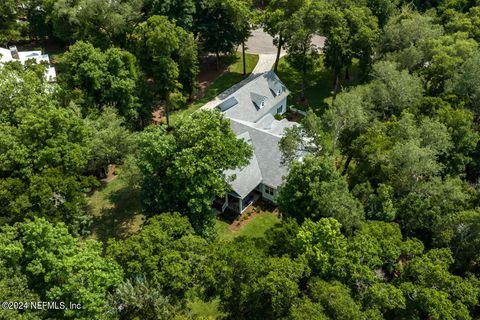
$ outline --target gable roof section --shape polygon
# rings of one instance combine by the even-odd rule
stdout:
[[[262,182],[262,176],[258,162],[255,153],[254,153],[249,163],[246,167],[240,169],[232,170],[227,170],[225,173],[227,177],[234,177],[234,180],[229,184],[234,192],[243,199],[254,189]],[[246,131],[236,137],[239,139],[244,139],[248,144],[252,145],[251,137],[248,131]]]
[[[226,117],[239,120],[246,121],[255,122],[264,116],[265,114],[269,113],[272,108],[288,96],[289,92],[285,86],[274,72],[270,71],[259,75],[231,94],[223,100],[223,102],[216,107],[221,110],[222,104],[233,97],[238,102],[235,108],[230,108],[224,111]],[[277,88],[281,88],[281,91],[279,95],[275,95],[269,87]],[[262,101],[264,102],[264,106],[259,108]]]
[[[239,136],[248,133],[251,140],[251,144],[254,149],[254,158],[252,158],[250,163],[245,169],[250,168],[247,170],[241,170],[236,173],[237,178],[231,185],[233,190],[240,195],[243,191],[238,185],[247,181],[250,189],[247,194],[253,190],[260,182],[269,186],[276,188],[282,183],[282,177],[288,173],[288,166],[282,163],[282,154],[279,148],[279,143],[283,135],[283,129],[297,125],[298,124],[285,120],[285,122],[274,120],[270,129],[266,130],[261,125],[239,120],[231,119],[231,126],[233,131]],[[261,180],[258,182],[258,176],[251,175],[250,166],[256,166],[252,162],[257,162],[261,175]],[[247,174],[247,178],[242,176]],[[237,180],[240,182],[237,185]]]
[[[267,78],[267,81],[268,85],[274,96],[278,96],[279,95],[283,92],[285,87],[279,82],[274,79],[270,78]]]

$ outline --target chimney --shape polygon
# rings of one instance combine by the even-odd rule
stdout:
[[[11,53],[13,59],[19,60],[19,55],[18,50],[16,46],[12,46],[10,47],[9,48],[9,49]]]

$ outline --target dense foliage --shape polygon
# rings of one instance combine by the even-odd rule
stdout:
[[[45,45],[61,52],[61,57],[52,58],[58,73],[58,83],[46,82],[44,64],[9,62],[0,67],[0,301],[51,301],[80,304],[79,309],[0,310],[0,319],[353,319],[470,320],[480,317],[480,209],[479,196],[480,164],[480,2],[463,0],[408,1],[398,0],[47,0],[5,0],[0,2],[0,44],[33,47]],[[202,111],[181,118],[172,125],[152,125],[152,111],[161,110],[166,116],[195,99],[200,60],[211,53],[218,58],[234,51],[248,39],[256,23],[271,35],[278,50],[275,72],[280,66],[281,49],[286,51],[285,61],[298,75],[298,100],[290,103],[308,104],[309,88],[320,67],[331,96],[308,112],[299,125],[288,129],[280,145],[289,172],[275,198],[281,221],[257,237],[247,236],[226,240],[218,239],[213,201],[229,192],[230,172],[246,165],[253,153],[250,144],[236,137],[222,113]],[[145,222],[132,233],[101,242],[91,238],[92,223],[98,223],[122,201],[133,207],[134,197],[118,191],[111,196],[112,207],[99,213],[92,210],[92,194],[114,179],[114,165],[139,201]],[[123,225],[122,217],[106,217],[109,229]],[[324,48],[311,45],[315,36],[325,36]],[[353,87],[349,79],[354,68],[358,77]],[[120,212],[127,217],[135,212]]]

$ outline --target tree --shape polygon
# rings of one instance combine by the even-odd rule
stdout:
[[[324,309],[320,304],[312,302],[309,298],[304,298],[297,301],[292,307],[288,319],[293,320],[310,319],[327,320],[328,318],[324,313]]]
[[[454,213],[470,209],[476,192],[469,185],[457,178],[447,178],[444,180],[437,178],[429,182],[421,183],[410,192],[398,201],[399,211],[399,221],[403,229],[409,234],[413,234],[423,240],[428,244],[432,242],[432,237],[436,239],[439,235],[434,233],[439,227],[441,230],[444,220],[449,220],[451,215]]]
[[[110,297],[111,312],[117,317],[121,319],[143,319],[147,320],[172,319],[183,316],[185,313],[170,297],[163,294],[161,289],[151,284],[148,280],[141,278],[137,278],[133,281],[127,280],[121,284]]]
[[[318,278],[312,278],[308,285],[308,290],[312,300],[321,304],[325,311],[324,312],[329,318],[338,319],[363,319],[363,313],[359,304],[352,298],[350,290],[344,285],[338,281],[328,282]],[[371,319],[373,318],[369,317],[367,318]]]
[[[37,68],[22,70],[20,64],[6,65],[2,70],[0,90],[2,97],[0,108],[0,184],[7,189],[2,189],[0,214],[3,223],[19,221],[26,217],[45,216],[51,221],[62,221],[67,223],[73,233],[82,232],[89,223],[90,218],[86,211],[85,190],[94,184],[91,178],[82,175],[89,160],[89,140],[92,133],[74,109],[60,107],[56,101],[52,92],[55,88],[44,82],[43,71],[37,72]]]
[[[80,41],[73,45],[69,49],[63,56],[61,62],[63,71],[59,77],[59,84],[65,90],[64,94],[67,100],[72,99],[81,105],[83,115],[86,116],[92,113],[96,114],[100,113],[108,106],[112,106],[117,109],[119,114],[127,119],[131,124],[135,124],[138,118],[139,100],[137,95],[139,82],[139,70],[135,57],[128,52],[117,48],[111,48],[103,52],[89,43]]]
[[[373,115],[371,102],[369,101],[370,91],[370,87],[362,86],[349,91],[340,93],[335,103],[327,108],[320,118],[310,110],[301,122],[301,126],[297,126],[285,130],[285,134],[280,143],[280,147],[285,162],[290,162],[306,153],[317,155],[331,155],[336,156],[340,150],[346,157],[342,175],[346,174],[350,163],[353,157],[351,147],[352,142],[362,133],[366,130]]]
[[[407,192],[420,182],[428,180],[442,173],[443,165],[438,161],[452,149],[452,142],[447,127],[438,121],[433,119],[425,118],[420,121],[416,120],[412,114],[404,112],[399,120],[394,119],[385,123],[376,123],[354,141],[352,145],[352,150],[356,164],[355,170],[352,174],[356,182],[370,181],[375,186],[379,183],[389,183],[394,189],[396,194]]]
[[[325,57],[325,63],[333,72],[333,101],[338,91],[340,82],[340,73],[344,67],[348,79],[348,70],[352,63],[352,59],[355,57],[359,58],[363,71],[367,71],[371,62],[371,58],[378,34],[378,21],[368,8],[356,6],[352,4],[340,5],[331,4],[322,9],[323,13],[320,24],[320,29],[322,33],[326,38],[324,51]]]
[[[250,12],[251,1],[243,0],[202,0],[197,7],[197,11],[196,18],[194,22],[195,30],[202,44],[202,48],[208,52],[215,53],[217,60],[217,70],[219,67],[219,54],[233,53],[237,46],[248,39],[249,35],[249,23],[248,19]]]
[[[277,48],[277,53],[274,66],[274,72],[278,72],[278,65],[282,48],[284,45],[287,34],[290,24],[290,19],[294,13],[305,5],[305,1],[303,0],[288,1],[284,0],[272,0],[268,4],[262,17],[262,23],[266,32],[268,32],[274,39],[274,44]]]
[[[48,318],[79,319],[105,318],[106,304],[107,293],[118,285],[122,279],[122,273],[118,265],[112,260],[101,256],[102,249],[101,244],[93,240],[89,240],[82,244],[75,238],[70,235],[64,224],[53,225],[41,218],[11,226],[3,227],[0,233],[0,247],[9,250],[1,250],[0,256],[6,267],[23,275],[27,279],[29,289],[35,293],[43,301],[62,301],[66,303],[78,303],[82,307],[78,310],[67,309],[63,310],[47,310]]]
[[[20,26],[17,21],[19,17],[19,12],[20,7],[15,0],[4,0],[0,5],[0,43],[6,46],[9,42],[17,40],[20,38]]]
[[[193,114],[188,118],[182,119],[173,132],[169,133],[162,127],[152,127],[141,134],[138,142],[139,148],[138,163],[142,175],[141,182],[141,191],[143,203],[146,212],[155,213],[170,211],[177,211],[188,216],[191,223],[197,231],[204,235],[212,232],[213,214],[211,206],[214,198],[218,196],[223,196],[229,187],[224,171],[246,165],[252,154],[251,148],[242,140],[237,139],[230,127],[229,121],[224,119],[222,115],[218,112],[201,111]]]
[[[370,99],[376,111],[382,115],[385,120],[392,115],[399,115],[406,108],[413,106],[419,102],[423,95],[422,84],[420,78],[414,75],[410,75],[406,70],[399,71],[398,66],[394,63],[381,61],[373,65],[372,76],[374,80],[370,84]]]
[[[373,14],[377,17],[380,27],[383,27],[396,12],[397,8],[401,1],[399,0],[366,0],[366,4]]]
[[[312,39],[314,35],[318,30],[318,22],[321,18],[321,7],[315,2],[305,4],[294,13],[290,18],[286,27],[288,31],[285,31],[285,45],[287,49],[289,62],[298,70],[300,71],[302,81],[301,84],[301,98],[305,100],[306,79],[307,70],[312,69],[315,59],[318,58],[318,48],[312,45]]]
[[[412,71],[422,67],[426,61],[423,51],[427,41],[434,39],[442,35],[444,31],[441,25],[435,23],[434,18],[426,14],[422,14],[404,5],[399,13],[394,16],[388,21],[383,30],[382,38],[379,44],[379,48],[388,60],[398,62],[402,70],[403,68]]]
[[[147,284],[163,296],[171,296],[181,299],[198,283],[199,271],[207,249],[207,244],[205,240],[195,234],[187,218],[177,213],[164,213],[148,220],[147,225],[137,234],[125,240],[111,241],[108,247],[108,255],[115,259],[123,268],[128,279],[146,279]]]
[[[179,26],[187,30],[191,30],[193,27],[193,21],[195,16],[196,10],[196,1],[192,0],[169,0],[165,1],[157,0],[144,0],[144,11],[146,12],[148,17],[156,15],[166,16],[168,18]]]
[[[475,40],[471,39],[464,33],[458,33],[451,35],[447,35],[430,40],[426,42],[425,57],[429,63],[429,67],[420,69],[420,73],[425,77],[426,87],[432,95],[442,93],[445,88],[445,83],[449,80],[453,78],[464,62],[474,55],[478,50],[478,44]]]
[[[111,164],[120,164],[131,151],[131,144],[132,140],[130,132],[123,126],[123,120],[117,114],[115,109],[111,108],[106,108],[102,114],[97,117],[90,117],[86,119],[87,124],[91,129],[93,133],[90,143],[91,156],[89,160],[87,171],[92,172],[92,174],[102,177],[106,176],[108,172],[108,166]]]
[[[91,42],[96,46],[105,49],[114,44],[122,46],[126,44],[127,35],[131,32],[134,26],[140,19],[141,15],[140,11],[142,3],[142,0],[115,0],[111,1],[107,0],[58,0],[53,6],[50,19],[52,24],[53,34],[59,39],[67,43],[71,43],[80,40]],[[46,1],[46,9],[50,9],[50,3]]]
[[[402,277],[403,282],[400,287],[406,297],[412,297],[407,300],[407,307],[405,316],[410,318],[422,315],[434,318],[457,319],[471,319],[469,310],[478,303],[478,288],[468,279],[463,279],[448,272],[448,268],[453,262],[453,258],[449,249],[433,249],[423,255],[415,258],[408,264]]]
[[[476,52],[473,56],[466,60],[464,62],[460,69],[460,71],[455,74],[452,79],[447,82],[446,91],[448,92],[457,94],[466,104],[469,109],[474,112],[477,117],[480,115],[480,74],[479,76],[480,68],[480,52]]]
[[[167,120],[167,125],[169,125],[169,95],[181,92],[185,95],[190,96],[194,91],[196,87],[196,76],[198,71],[197,60],[197,46],[193,35],[171,22],[165,16],[152,16],[147,21],[140,24],[136,27],[132,36],[132,46],[147,75],[154,77],[154,85],[157,99],[164,101],[165,105]]]
[[[337,270],[342,263],[347,253],[347,240],[342,234],[340,230],[342,226],[338,221],[333,218],[322,218],[316,222],[313,222],[309,219],[305,220],[298,231],[297,238],[299,250],[307,259],[314,273],[322,277],[328,277],[337,273]]]
[[[478,262],[480,259],[477,248],[480,242],[479,232],[480,224],[480,215],[478,210],[460,211],[460,210],[452,214],[446,215],[440,219],[439,223],[436,224],[433,231],[434,237],[433,241],[436,246],[440,247],[447,246],[451,249],[453,257],[455,258],[455,269],[462,271],[460,272],[471,271],[476,272],[477,276],[479,275]]]
[[[312,219],[315,221],[323,217],[331,217],[337,219],[343,226],[346,230],[351,231],[357,226],[363,217],[363,209],[359,201],[352,196],[349,191],[347,181],[336,169],[331,158],[327,157],[305,157],[302,162],[294,162],[291,164],[290,171],[279,191],[277,202],[282,212],[286,215],[292,217],[301,222],[308,218]]]

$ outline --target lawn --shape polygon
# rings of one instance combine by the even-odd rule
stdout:
[[[306,99],[306,103],[300,103],[301,91],[301,78],[300,73],[295,70],[288,62],[285,56],[280,60],[277,74],[289,89],[292,93],[289,99],[289,104],[300,110],[308,111],[310,109],[321,112],[326,104],[331,104],[333,89],[333,75],[332,71],[324,67],[323,59],[319,60],[314,70],[310,70],[307,78]],[[344,89],[359,84],[359,67],[358,60],[354,58],[350,73],[350,80],[345,80],[342,74],[340,78],[340,87]]]
[[[125,238],[129,235],[138,231],[143,223],[144,217],[141,213],[138,191],[131,188],[124,180],[117,176],[117,177],[93,193],[88,199],[88,203],[90,211],[94,217],[92,225],[90,238],[106,241],[110,238]]]
[[[229,227],[229,223],[221,220],[217,220],[216,225],[217,233],[220,240],[231,240],[238,236],[253,237],[263,237],[266,231],[277,223],[280,222],[280,218],[275,214],[269,211],[265,211],[261,210],[258,214],[245,224],[238,230],[233,230]]]
[[[192,113],[208,102],[212,100],[221,93],[245,78],[243,74],[243,63],[241,57],[241,53],[237,52],[235,55],[228,57],[224,57],[224,63],[228,65],[228,68],[205,89],[203,97],[193,102],[185,108],[171,113],[170,118],[171,123],[174,124],[182,116],[188,115]],[[246,67],[247,75],[251,73],[255,67],[259,59],[258,55],[250,54],[246,54]]]

